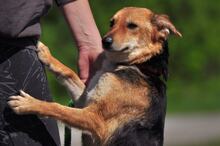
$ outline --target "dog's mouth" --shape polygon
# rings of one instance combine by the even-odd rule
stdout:
[[[126,47],[120,50],[122,52],[127,52],[129,49],[129,47]]]
[[[106,51],[111,52],[119,52],[117,53],[124,52],[124,53],[129,52],[127,51],[131,49],[127,46],[128,47],[125,47],[121,49],[117,49],[111,48],[105,49]]]

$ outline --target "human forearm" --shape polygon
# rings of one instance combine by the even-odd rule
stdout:
[[[88,0],[78,0],[69,3],[63,6],[61,6],[61,8],[68,23],[70,27],[70,29],[76,41],[76,43],[79,49],[89,49],[86,47],[89,47],[91,49],[100,49],[102,48],[101,39],[100,35],[94,20],[93,17],[89,4]]]

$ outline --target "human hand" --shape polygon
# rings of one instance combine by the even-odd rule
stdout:
[[[99,57],[103,50],[102,48],[94,49],[86,47],[82,47],[80,48],[79,49],[79,54],[78,63],[79,71],[79,75],[81,79],[84,83],[87,83],[89,80],[93,75],[96,71],[98,65],[95,63]],[[96,62],[99,63],[100,63],[100,61]]]

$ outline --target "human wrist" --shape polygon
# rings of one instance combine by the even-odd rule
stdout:
[[[85,42],[87,43],[77,43],[77,49],[80,51],[88,51],[93,50],[94,51],[101,52],[103,50],[102,47],[101,42],[99,43],[91,43]]]
[[[99,55],[97,54],[101,54],[103,51],[103,49],[101,48],[97,48],[85,47],[82,47],[78,48],[78,50],[79,54],[83,55],[84,53],[84,55],[93,56],[93,57]]]

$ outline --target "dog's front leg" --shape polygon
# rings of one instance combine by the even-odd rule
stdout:
[[[51,55],[51,54],[48,47],[43,44],[44,43],[39,42],[38,47],[38,56],[42,63],[44,63],[52,73],[54,73],[58,79],[67,89],[71,95],[71,96],[73,99],[74,100],[78,100],[78,99],[82,94],[85,88],[85,86],[76,73],[66,66],[64,65]]]
[[[64,106],[61,105],[57,103],[41,101],[37,99],[32,97],[28,94],[22,91],[21,91],[19,96],[13,96],[9,97],[10,101],[8,101],[9,106],[13,109],[14,112],[20,115],[27,114],[36,114],[38,115],[51,117],[61,121],[69,125],[79,129],[88,131],[94,134],[100,138],[100,137],[104,137],[106,128],[105,127],[104,121],[100,115],[95,112],[95,107],[89,107],[82,109],[72,108]]]

